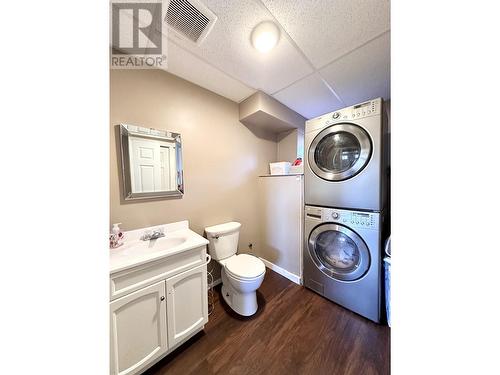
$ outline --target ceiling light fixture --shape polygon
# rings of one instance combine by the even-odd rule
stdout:
[[[280,34],[279,29],[276,24],[271,21],[265,21],[258,24],[253,30],[251,34],[251,41],[253,46],[260,52],[265,53],[269,51],[276,46],[279,40]]]

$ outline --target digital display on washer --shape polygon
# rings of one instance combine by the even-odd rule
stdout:
[[[367,217],[371,216],[369,214],[361,213],[353,213],[353,216]]]

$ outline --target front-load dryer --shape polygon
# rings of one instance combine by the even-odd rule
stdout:
[[[381,238],[382,214],[378,213],[317,207],[305,205],[305,220],[303,262],[303,278],[305,286],[334,302],[375,322],[379,323],[381,319],[381,304],[382,282]]]
[[[370,101],[329,113],[307,121],[305,125],[305,165],[304,169],[305,197],[305,204],[327,207],[348,208],[375,211],[383,211],[386,200],[386,154],[384,150],[384,128],[382,100],[378,98]]]

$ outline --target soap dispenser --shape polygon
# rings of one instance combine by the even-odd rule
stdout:
[[[124,237],[123,233],[120,228],[119,225],[123,224],[121,223],[117,223],[113,224],[112,232],[110,235],[110,247],[113,248],[119,247],[122,243]]]
[[[112,233],[118,236],[118,235],[121,231],[122,230],[118,227],[123,223],[115,223],[114,225],[113,223]]]

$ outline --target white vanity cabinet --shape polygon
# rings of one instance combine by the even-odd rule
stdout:
[[[110,374],[115,375],[129,375],[140,374],[202,329],[208,321],[206,247],[202,246],[123,270],[110,275],[111,292],[110,313]]]
[[[179,344],[187,339],[192,333],[201,329],[208,320],[207,281],[207,275],[206,266],[202,266],[182,273],[166,280],[167,296],[168,340],[170,346]],[[202,289],[206,293],[199,293]]]
[[[167,336],[167,323],[165,289],[165,282],[163,281],[144,288],[111,302],[110,307],[111,320],[110,321],[111,343],[110,354],[111,374],[135,374],[147,364],[162,356],[168,351]]]

